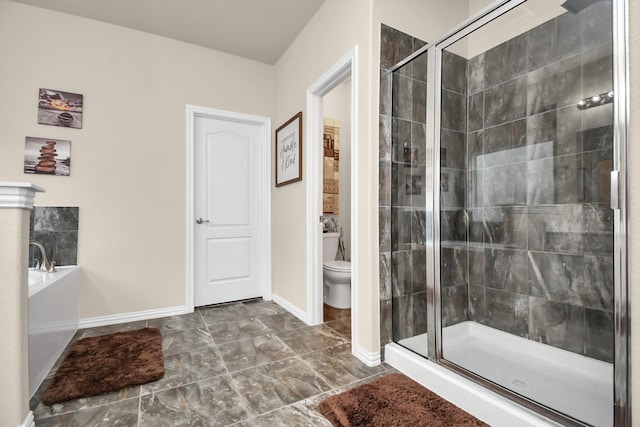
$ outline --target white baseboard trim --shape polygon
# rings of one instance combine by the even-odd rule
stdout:
[[[308,317],[307,313],[301,310],[297,307],[293,305],[283,298],[276,294],[271,295],[273,301],[282,307],[290,313],[302,321],[309,325]]]
[[[369,352],[360,347],[356,348],[354,347],[352,350],[352,355],[353,355],[368,366],[372,367],[377,366],[381,364],[381,352]]]
[[[32,411],[29,411],[25,419],[22,424],[21,424],[17,427],[35,427],[35,422],[34,418],[33,413]]]
[[[368,366],[373,367],[381,364],[381,352],[369,352],[359,347],[355,349],[355,344],[352,348],[352,355],[353,355]],[[308,325],[312,325],[309,321],[307,313],[301,310],[297,307],[293,305],[283,298],[276,294],[272,294],[272,300],[290,313],[307,324]]]
[[[185,306],[168,307],[166,308],[119,314],[113,315],[84,318],[80,319],[78,327],[81,329],[86,328],[96,327],[131,322],[183,314],[192,313],[193,309],[185,305]]]

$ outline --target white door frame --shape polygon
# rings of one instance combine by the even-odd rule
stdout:
[[[351,309],[352,353],[357,355],[355,350],[360,348],[358,325],[359,304],[357,299],[359,284],[358,278],[359,258],[358,238],[359,232],[356,220],[359,214],[357,180],[359,164],[358,145],[358,50],[356,45],[313,84],[307,90],[306,101],[307,121],[305,141],[306,160],[305,165],[307,171],[306,188],[307,220],[306,226],[307,254],[306,258],[307,272],[307,314],[309,324],[316,325],[322,323],[323,280],[321,240],[322,226],[320,219],[322,212],[322,159],[321,152],[323,144],[323,97],[339,84],[350,77],[351,81],[351,201]]]
[[[195,249],[195,232],[194,183],[195,179],[194,156],[195,133],[194,128],[195,117],[203,117],[237,122],[262,126],[262,130],[264,143],[260,151],[260,160],[263,166],[263,176],[261,180],[263,197],[263,210],[262,227],[264,235],[261,251],[264,257],[263,263],[264,267],[264,280],[262,295],[265,300],[270,300],[272,287],[271,276],[271,193],[270,189],[271,177],[270,147],[271,137],[271,119],[267,117],[257,116],[191,105],[187,105],[186,112],[187,133],[186,156],[187,205],[186,209],[187,251],[187,268],[186,305],[193,311],[194,307]]]

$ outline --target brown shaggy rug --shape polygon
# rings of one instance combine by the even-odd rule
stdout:
[[[160,331],[156,328],[146,328],[137,330],[86,338],[78,341],[71,346],[66,357],[56,372],[50,384],[42,396],[42,403],[49,405],[74,399],[94,396],[119,390],[131,386],[139,385],[158,380],[164,376],[164,363]]]
[[[404,375],[394,373],[323,400],[317,408],[335,427],[377,426],[418,427],[472,427],[489,426],[476,418],[429,390]]]

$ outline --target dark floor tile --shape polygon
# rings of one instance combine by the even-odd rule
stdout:
[[[33,412],[36,421],[49,417],[60,415],[73,413],[91,408],[104,406],[117,403],[122,401],[133,400],[137,400],[140,393],[140,386],[134,386],[116,392],[58,403],[53,405],[45,405],[39,401]],[[65,426],[74,424],[60,424]]]
[[[257,337],[228,343],[218,346],[219,351],[229,371],[233,372],[261,365],[285,358],[295,355],[295,353],[278,338],[274,335],[265,335]]]
[[[299,357],[306,362],[328,382],[331,386],[336,387],[348,384],[383,371],[384,367],[380,366],[370,367],[365,365],[351,354],[351,344],[347,343],[314,352]]]
[[[165,356],[171,354],[182,353],[204,347],[210,347],[214,345],[213,339],[209,333],[205,328],[199,328],[180,331],[172,333],[163,333],[162,340],[163,352]]]
[[[246,318],[219,320],[209,324],[207,324],[207,328],[215,343],[219,345],[226,343],[255,337],[268,334],[269,332],[266,326],[256,318],[250,317],[251,318]]]
[[[255,299],[253,300],[244,301],[242,303],[252,316],[264,315],[279,314],[289,314],[284,308],[280,306],[276,303],[272,301],[265,301],[261,299]]]
[[[333,330],[348,340],[351,340],[351,318],[342,318],[334,320],[327,322],[325,322],[325,326]]]
[[[293,330],[302,328],[308,326],[305,323],[288,313],[284,314],[278,314],[258,315],[257,318],[268,328],[275,330]]]
[[[248,401],[250,409],[257,413],[263,413],[274,410],[324,392],[331,388],[324,379],[313,370],[309,369],[308,365],[298,358],[289,358],[284,360],[235,373],[231,375],[238,392]]]
[[[222,320],[244,318],[253,316],[253,314],[244,303],[231,303],[229,304],[225,304],[203,307],[197,309],[197,311],[203,320],[207,324]]]
[[[53,370],[30,401],[38,426],[214,426],[329,425],[316,409],[320,401],[332,394],[368,380],[390,369],[387,365],[369,368],[351,355],[350,333],[351,329],[351,310],[324,309],[325,319],[333,319],[323,325],[310,327],[273,302],[253,300],[200,308],[190,314],[81,330],[74,339],[156,326],[162,330],[165,376],[162,380],[114,393],[47,406],[39,401],[50,380]],[[304,360],[298,353],[309,358]]]
[[[37,427],[85,427],[89,426],[93,427],[134,426],[138,426],[138,416],[139,398],[137,397],[105,404],[99,406],[91,407],[47,418],[36,418],[36,423]]]
[[[330,427],[333,425],[313,407],[309,407],[301,403],[295,403],[246,421],[235,427],[259,427],[282,426],[311,427]]]
[[[228,371],[220,355],[215,347],[205,347],[194,351],[181,353],[170,355],[165,355],[164,361],[165,373],[162,379],[141,386],[141,394],[147,394],[180,386],[228,373]]]
[[[280,339],[291,349],[298,354],[308,353],[314,351],[333,346],[346,343],[347,341],[344,337],[326,325],[313,326],[292,331],[286,331],[277,334]]]
[[[154,427],[195,426],[199,427],[226,426],[246,419],[257,414],[250,411],[245,400],[235,389],[228,374],[207,380],[190,384],[184,386],[142,396],[140,404],[140,427]]]
[[[158,328],[163,333],[169,333],[204,327],[204,323],[197,311],[196,312],[182,315],[171,316],[167,317],[150,320],[148,323],[149,326]]]

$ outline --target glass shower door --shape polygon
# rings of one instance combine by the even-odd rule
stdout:
[[[550,416],[567,416],[568,421],[598,426],[613,426],[614,298],[614,215],[610,205],[610,175],[614,166],[612,1],[593,2],[528,0],[456,41],[436,50],[440,64],[439,157],[439,246],[436,281],[439,290],[442,362],[516,394],[523,402],[532,401],[545,406]]]
[[[419,354],[426,357],[428,352],[427,325],[428,321],[426,251],[426,213],[427,184],[426,115],[427,80],[427,53],[425,52],[393,72],[392,76],[391,165],[391,250],[390,268],[391,272],[392,340]],[[414,44],[424,44],[415,39]]]

